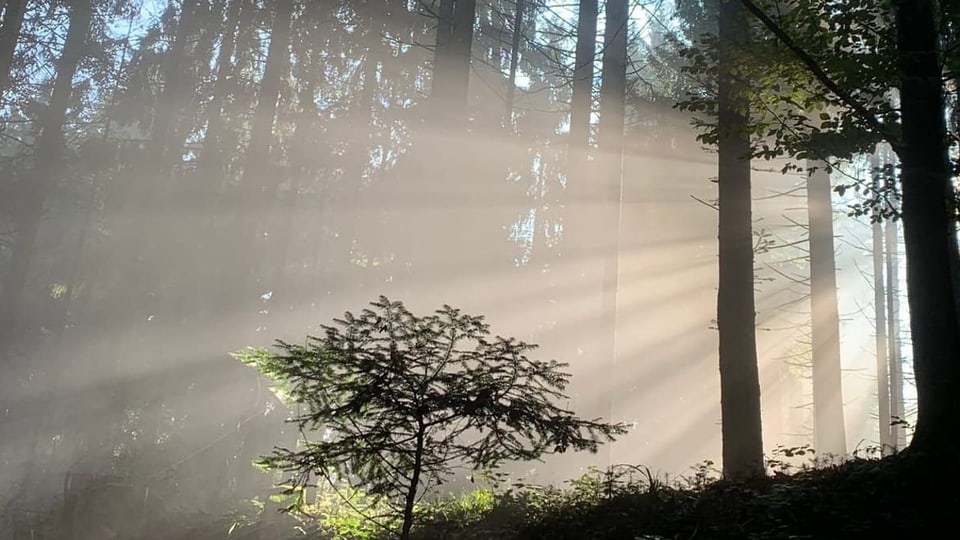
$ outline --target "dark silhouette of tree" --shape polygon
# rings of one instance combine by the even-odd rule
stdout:
[[[470,64],[476,12],[476,0],[442,0],[440,6],[435,49],[432,95],[437,104],[440,118],[458,124],[464,120],[468,95]]]
[[[721,391],[723,474],[729,479],[743,479],[764,474],[759,381],[757,358],[755,320],[751,194],[750,145],[744,81],[739,78],[738,65],[743,62],[749,34],[746,12],[738,3],[721,1],[719,11],[719,71],[717,100],[719,216],[719,284],[717,313]]]
[[[960,384],[960,319],[957,312],[956,286],[951,270],[957,250],[956,227],[950,211],[953,189],[944,114],[944,101],[936,18],[936,3],[931,0],[907,1],[894,2],[900,82],[901,117],[903,138],[895,147],[901,161],[902,215],[906,252],[908,302],[910,307],[918,404],[917,424],[911,447],[924,451],[956,450],[954,419],[960,416],[960,403],[955,396],[955,390]]]
[[[206,118],[205,135],[199,156],[198,171],[204,175],[222,173],[223,154],[224,150],[221,140],[224,128],[224,103],[230,92],[231,78],[236,76],[233,72],[232,57],[236,48],[236,38],[244,4],[243,0],[227,0],[226,9],[216,65],[216,72],[211,99],[206,108]]]
[[[44,204],[60,173],[63,162],[63,128],[73,89],[73,78],[80,62],[86,54],[86,42],[93,13],[93,6],[90,0],[79,0],[71,5],[70,20],[64,45],[56,67],[56,77],[50,99],[42,114],[39,139],[33,157],[31,170],[20,178],[17,191],[18,199],[13,207],[13,221],[16,233],[15,239],[11,247],[11,265],[3,279],[0,317],[0,356],[5,355],[11,338],[15,335],[21,303],[33,258],[35,245],[44,209]]]
[[[611,441],[624,431],[624,426],[585,420],[556,405],[569,381],[560,362],[530,360],[526,355],[537,347],[511,338],[492,336],[482,317],[466,315],[448,305],[428,316],[415,316],[401,303],[382,297],[356,315],[348,312],[332,326],[323,326],[324,337],[310,337],[303,346],[278,341],[276,354],[264,349],[249,350],[236,356],[273,379],[299,410],[290,421],[298,427],[302,438],[296,449],[279,448],[262,463],[287,474],[285,493],[299,496],[295,504],[304,504],[303,489],[317,481],[358,483],[373,495],[396,501],[401,517],[399,538],[408,539],[415,521],[414,506],[427,488],[444,484],[458,467],[482,473],[509,459],[534,460],[545,454],[579,450],[595,452],[601,442]]]
[[[24,19],[27,0],[6,0],[2,10],[2,19],[0,19],[0,96],[1,98],[10,81],[10,77],[13,64],[15,51],[19,40]]]
[[[960,364],[955,360],[960,351],[960,326],[954,269],[959,259],[954,214],[955,199],[944,110],[946,104],[943,83],[941,41],[951,36],[940,31],[936,21],[942,6],[932,0],[893,2],[890,11],[881,15],[892,15],[892,39],[889,43],[879,39],[883,34],[864,32],[874,46],[869,73],[837,71],[848,82],[855,76],[879,92],[889,90],[888,82],[899,89],[899,112],[885,105],[885,100],[869,100],[870,94],[858,97],[863,88],[838,83],[810,51],[751,0],[740,1],[785,46],[825,89],[833,95],[849,120],[846,124],[873,138],[886,140],[898,155],[901,166],[902,217],[907,271],[907,293],[911,316],[911,330],[918,399],[917,425],[910,448],[920,452],[956,451],[950,419],[957,416],[960,404],[950,397],[951,390],[960,384]],[[823,30],[814,26],[798,37],[805,41]],[[894,129],[891,120],[899,116],[900,129]],[[862,24],[864,28],[875,28],[875,19]],[[853,139],[862,147],[866,136]]]
[[[597,26],[598,2],[594,0],[581,0],[579,4],[576,35],[576,43],[574,63],[573,84],[570,118],[570,131],[571,145],[584,153],[587,149],[590,138],[590,115],[592,110],[593,96],[593,79]]]
[[[523,34],[524,14],[526,7],[524,0],[517,0],[513,19],[512,34],[510,48],[510,58],[508,71],[507,92],[505,99],[504,120],[504,126],[511,130],[514,129],[513,115],[515,103],[516,85],[517,72],[519,65],[520,46],[521,46]]]

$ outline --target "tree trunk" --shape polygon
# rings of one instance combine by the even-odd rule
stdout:
[[[468,96],[470,67],[472,56],[473,31],[476,14],[476,0],[456,0],[453,23],[451,45],[451,53],[454,64],[450,73],[451,97],[457,108],[456,113],[462,116],[465,112]]]
[[[432,98],[442,101],[442,87],[447,72],[450,68],[451,56],[451,46],[454,24],[455,0],[441,0],[439,8],[435,42]]]
[[[606,23],[604,37],[601,89],[599,142],[603,205],[599,205],[598,223],[602,224],[600,235],[603,248],[600,319],[600,330],[603,334],[596,359],[603,364],[603,371],[610,374],[615,373],[617,349],[617,298],[619,275],[619,261],[621,236],[622,192],[627,52],[627,37],[629,26],[629,9],[627,0],[608,0],[606,4]],[[602,390],[607,403],[605,414],[612,419],[615,387],[610,385],[611,379],[607,379],[607,387]]]
[[[413,522],[413,512],[420,481],[420,476],[423,463],[423,456],[425,435],[425,429],[421,421],[416,438],[416,444],[413,467],[409,484],[405,499],[402,527],[400,538],[403,540],[409,540]]]
[[[252,199],[247,201],[255,204],[264,192],[275,186],[275,182],[265,177],[273,137],[278,102],[283,83],[283,79],[289,69],[289,58],[290,32],[293,9],[293,0],[275,0],[276,9],[270,35],[270,40],[264,73],[260,86],[250,139],[246,151],[244,171],[241,184]]]
[[[575,60],[571,106],[570,129],[571,145],[585,152],[589,144],[590,132],[590,125],[593,97],[593,85],[595,50],[596,44],[598,0],[581,0],[579,6]]]
[[[888,340],[889,356],[889,382],[890,390],[891,440],[894,450],[902,449],[905,444],[905,434],[901,423],[904,419],[902,359],[900,340],[901,329],[900,324],[898,234],[897,221],[890,219],[885,224],[886,279]],[[887,177],[887,192],[891,201],[896,204],[895,186],[892,177]]]
[[[240,243],[238,247],[246,254],[240,263],[239,271],[248,273],[241,279],[244,289],[244,296],[251,298],[262,289],[259,255],[264,253],[264,245],[257,231],[266,216],[266,210],[272,206],[277,184],[271,173],[271,151],[278,104],[285,77],[289,70],[291,24],[295,0],[275,0],[276,10],[272,25],[266,62],[253,121],[251,137],[245,153],[245,162],[240,184],[242,192],[242,226],[238,228]],[[255,316],[257,310],[252,310]]]
[[[4,280],[0,300],[0,357],[4,356],[16,331],[21,303],[28,277],[45,202],[57,179],[61,168],[63,140],[62,131],[73,87],[72,83],[78,64],[86,53],[85,44],[92,17],[91,0],[77,0],[71,4],[70,21],[62,53],[57,63],[57,73],[49,104],[41,120],[40,135],[33,159],[33,168],[17,185],[18,202],[14,206],[15,237],[13,241],[10,267]]]
[[[596,237],[593,232],[598,225],[594,219],[601,213],[597,208],[602,198],[598,193],[597,182],[591,181],[588,157],[590,147],[594,84],[594,66],[597,32],[598,0],[581,0],[579,6],[570,116],[570,134],[566,167],[567,182],[561,197],[561,203],[564,210],[564,226],[561,252],[565,263],[557,268],[567,268],[567,287],[575,284],[590,286],[583,298],[592,303],[596,292],[592,287],[603,279],[592,253]],[[576,337],[578,353],[584,360],[593,357],[594,340],[591,332],[580,332]],[[585,366],[584,371],[578,375],[578,379],[584,380],[584,387],[599,387],[606,378],[596,370]],[[606,414],[605,405],[600,403],[595,411],[591,410],[592,415]],[[588,316],[594,315],[591,309]]]
[[[597,32],[598,0],[581,0],[578,17],[575,67],[573,78],[570,118],[570,137],[568,149],[567,168],[568,180],[564,195],[569,210],[565,221],[569,224],[564,230],[564,244],[570,248],[564,250],[576,269],[574,279],[581,282],[590,282],[588,276],[590,259],[586,254],[593,239],[588,228],[594,225],[591,209],[595,202],[587,172],[587,156],[590,148],[591,120],[593,107],[594,67]]]
[[[507,84],[507,93],[505,101],[505,108],[503,125],[510,131],[514,132],[513,118],[516,84],[516,76],[518,68],[520,45],[522,34],[523,18],[525,6],[525,0],[517,0],[516,5],[516,11],[514,16],[509,68],[509,72]]]
[[[197,9],[198,0],[184,0],[176,32],[169,52],[166,57],[163,72],[164,85],[158,100],[151,131],[151,158],[156,161],[157,172],[162,174],[168,170],[171,165],[175,147],[180,148],[182,141],[175,141],[176,121],[180,112],[179,104],[185,85],[183,69],[187,62],[186,53],[187,42],[191,38]]]
[[[951,252],[956,249],[956,230],[949,211],[953,188],[948,156],[941,69],[938,56],[938,39],[934,0],[899,0],[894,3],[900,79],[901,118],[903,139],[898,150],[902,172],[902,214],[906,254],[908,300],[911,314],[911,329],[918,400],[918,417],[911,449],[921,452],[957,451],[955,432],[960,405],[955,393],[960,386],[960,333],[951,268]]]
[[[826,162],[809,162],[808,167],[818,168],[810,176],[807,183],[808,205],[808,227],[810,262],[812,350],[814,411],[814,446],[818,452],[846,455],[845,427],[842,396],[842,382],[836,273],[834,251],[833,211],[831,196],[830,174],[825,171]]]
[[[889,453],[893,446],[890,438],[891,414],[888,375],[887,349],[888,345],[886,314],[886,299],[884,279],[884,243],[882,218],[875,214],[872,225],[872,255],[874,278],[873,283],[874,291],[875,327],[875,346],[878,407],[878,439],[881,449],[881,453],[885,455]],[[879,160],[879,156],[875,154],[872,160],[874,173],[873,188],[875,192],[879,193],[882,187],[880,170],[883,164]]]
[[[439,118],[447,120],[455,124],[465,120],[466,108],[468,93],[474,22],[476,13],[476,0],[442,0],[435,53],[432,96],[437,102],[437,113]]]
[[[748,40],[748,27],[744,9],[740,3],[720,0],[719,15],[720,56],[718,88],[718,128],[720,132],[718,143],[719,229],[719,280],[718,303],[719,357],[721,394],[723,475],[734,480],[764,475],[759,382],[755,328],[755,304],[753,292],[753,256],[751,202],[750,142],[746,130],[747,120],[742,96],[743,84],[736,76],[736,62]]]
[[[233,68],[231,60],[236,46],[236,37],[239,24],[243,0],[228,0],[225,19],[220,47],[217,59],[217,69],[212,98],[207,107],[207,124],[201,151],[198,160],[198,169],[201,175],[210,175],[219,173],[222,166],[222,155],[223,151],[221,137],[224,126],[223,117],[223,102],[229,94],[230,79]],[[207,183],[210,179],[201,178],[201,182]]]
[[[0,97],[2,97],[10,81],[11,71],[17,44],[19,39],[24,19],[25,9],[27,0],[7,0],[3,12],[3,17],[0,23]]]

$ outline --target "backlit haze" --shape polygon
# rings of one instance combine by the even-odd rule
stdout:
[[[228,354],[248,346],[266,346],[279,338],[297,343],[348,310],[357,312],[382,293],[422,315],[447,304],[486,318],[495,333],[540,344],[537,357],[570,363],[569,408],[583,416],[630,423],[630,433],[595,455],[562,456],[509,468],[537,482],[562,482],[592,465],[642,464],[662,474],[683,475],[704,460],[720,461],[720,417],[716,319],[717,270],[716,153],[699,145],[689,117],[672,108],[682,77],[649,60],[671,31],[671,2],[654,3],[633,13],[622,183],[618,201],[572,185],[602,179],[595,135],[586,175],[571,175],[568,142],[572,58],[550,48],[572,50],[574,40],[549,33],[575,27],[575,11],[550,2],[530,21],[516,71],[514,102],[506,114],[509,56],[490,28],[506,23],[493,9],[480,8],[464,120],[431,99],[433,25],[398,2],[387,17],[380,2],[362,2],[373,14],[312,7],[296,14],[318,20],[294,26],[265,159],[251,159],[251,132],[257,129],[257,83],[264,75],[271,21],[261,13],[243,21],[236,41],[245,48],[230,56],[238,84],[223,100],[223,151],[214,167],[203,162],[221,40],[198,31],[188,57],[210,59],[202,70],[187,62],[181,69],[194,89],[164,106],[158,76],[174,30],[164,2],[152,0],[105,26],[107,35],[131,40],[104,53],[121,83],[84,64],[73,82],[86,85],[65,127],[70,157],[48,198],[15,336],[0,375],[0,425],[9,437],[0,444],[0,486],[31,486],[35,497],[60,493],[67,470],[98,470],[117,459],[149,481],[177,480],[197,500],[236,488],[251,460],[294,438],[268,382]],[[780,172],[783,162],[754,162],[757,321],[765,449],[813,444],[805,177]],[[834,199],[847,450],[878,443],[870,219],[847,217],[850,193]],[[13,178],[38,135],[26,103],[40,95],[54,67],[21,67],[22,84],[6,95],[0,121],[9,137],[0,144],[4,175]],[[167,117],[184,146],[159,168],[149,140],[154,119]],[[602,316],[602,275],[618,252],[615,329]],[[0,207],[0,273],[11,266],[13,209]],[[833,173],[835,182],[868,175],[863,164]],[[57,32],[49,51],[60,51],[67,18],[58,11]],[[615,357],[593,354],[615,336]],[[595,216],[620,215],[619,231]]]

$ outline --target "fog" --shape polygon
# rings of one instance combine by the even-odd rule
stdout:
[[[164,62],[177,38],[176,21],[151,2],[132,26],[139,37],[122,50],[117,41],[77,68],[75,98],[66,111],[62,153],[50,164],[37,155],[44,124],[28,104],[48,101],[49,75],[28,69],[36,59],[20,46],[11,85],[4,94],[0,226],[0,274],[14,273],[22,254],[15,245],[30,209],[22,191],[32,178],[49,178],[26,280],[0,353],[0,503],[12,538],[25,538],[48,518],[93,476],[116,478],[111,493],[151,508],[190,507],[217,515],[235,501],[268,494],[276,478],[249,465],[274,447],[296,444],[285,409],[264,378],[229,353],[281,339],[299,343],[345,312],[361,310],[380,295],[405,302],[418,315],[449,305],[486,318],[495,333],[539,344],[536,357],[568,362],[572,380],[565,405],[582,416],[629,423],[630,432],[596,454],[550,456],[542,463],[509,464],[506,469],[535,483],[562,483],[593,467],[635,463],[676,478],[705,460],[720,463],[720,404],[716,322],[717,274],[716,154],[698,143],[690,117],[636,88],[628,98],[619,201],[603,198],[606,161],[594,145],[584,173],[574,175],[569,140],[570,89],[531,45],[519,70],[524,78],[504,123],[504,72],[481,47],[491,40],[489,29],[477,32],[465,114],[429,98],[432,27],[413,14],[402,40],[389,17],[359,13],[355,31],[336,22],[294,24],[273,110],[262,108],[271,19],[262,9],[241,22],[237,41],[262,39],[229,57],[238,86],[220,91],[215,54],[224,44],[197,24],[176,69]],[[757,162],[753,175],[757,317],[765,450],[813,444],[804,176],[779,173],[784,162]],[[849,449],[877,442],[869,219],[846,217],[846,200],[836,200],[835,228],[849,242],[837,244],[846,440]],[[614,263],[617,277],[614,325],[604,316],[603,276]],[[127,507],[115,502],[83,509],[86,520],[117,520]],[[120,18],[99,31],[116,38],[129,29]],[[302,7],[294,21],[332,14]],[[162,79],[171,72],[184,75],[177,91]],[[39,12],[24,27],[42,36]],[[65,31],[70,17],[57,10],[54,25]],[[601,354],[613,339],[614,356]],[[219,116],[219,137],[209,136]]]

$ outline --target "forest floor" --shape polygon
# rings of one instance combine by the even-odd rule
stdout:
[[[917,539],[954,537],[955,520],[960,509],[960,467],[956,460],[905,453],[880,459],[854,459],[827,467],[807,468],[791,474],[778,474],[746,483],[708,480],[701,474],[681,485],[672,486],[648,476],[645,481],[622,481],[615,479],[576,482],[568,489],[539,495],[526,489],[498,497],[481,512],[472,511],[468,503],[452,503],[431,513],[416,537],[426,539],[452,538],[587,539],[633,540],[638,539],[714,539],[761,540],[784,539]]]

